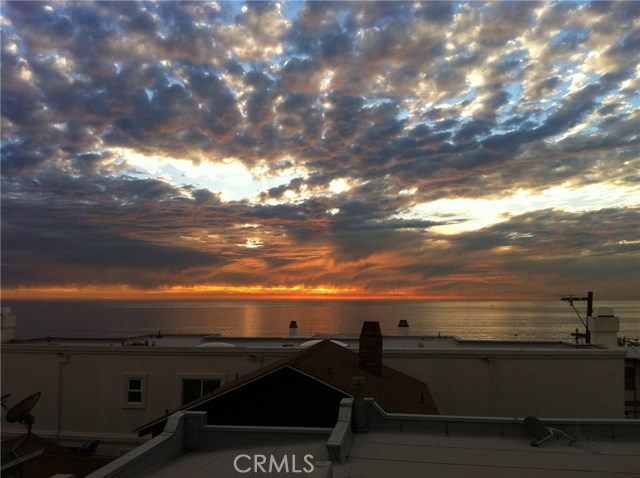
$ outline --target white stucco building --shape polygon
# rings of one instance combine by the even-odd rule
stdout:
[[[132,432],[137,427],[179,408],[186,402],[234,379],[299,350],[313,337],[297,336],[271,339],[231,338],[216,336],[168,336],[149,335],[130,339],[88,339],[40,338],[5,342],[2,347],[2,393],[10,393],[15,400],[39,391],[42,397],[35,411],[34,433],[66,445],[76,446],[99,439],[102,454],[119,455],[144,441]],[[384,364],[428,384],[441,415],[501,417],[593,418],[620,419],[625,417],[625,374],[626,348],[574,344],[561,342],[465,341],[450,337],[421,337],[401,333],[384,337],[382,359]],[[3,436],[24,433],[21,425],[2,422]],[[331,337],[354,349],[358,349],[358,337]]]

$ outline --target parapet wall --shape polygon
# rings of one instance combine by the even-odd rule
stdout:
[[[366,412],[367,428],[371,431],[393,433],[407,433],[449,436],[502,437],[506,438],[529,437],[524,427],[524,417],[509,418],[503,417],[479,417],[457,416],[425,416],[402,414],[391,414],[384,411],[371,399],[366,399]],[[538,417],[548,426],[560,429],[583,441],[612,442],[640,442],[640,420],[620,419],[553,419]]]

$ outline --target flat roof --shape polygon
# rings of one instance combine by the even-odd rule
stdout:
[[[573,478],[580,476],[603,478],[607,477],[636,476],[640,473],[640,460],[637,443],[599,442],[580,442],[569,447],[566,440],[550,440],[537,448],[529,446],[529,440],[524,438],[471,437],[457,436],[433,436],[418,434],[386,433],[375,432],[356,435],[346,464],[333,464],[333,478],[386,478],[392,476],[407,478],[438,477],[456,477],[493,478],[497,476],[507,476],[511,478],[535,478],[547,476],[557,478]]]
[[[139,476],[143,478],[210,477],[280,477],[309,476],[302,471],[310,466],[305,460],[305,455],[311,455],[314,459],[306,458],[312,463],[316,461],[328,461],[329,457],[326,447],[326,440],[320,440],[313,442],[308,442],[297,444],[256,446],[239,449],[219,449],[214,451],[196,452],[192,451],[182,455],[166,464]],[[265,456],[267,461],[263,466],[264,471],[268,471],[270,456],[274,457],[278,466],[283,466],[283,460],[287,461],[288,471],[283,468],[278,473],[272,464],[272,473],[262,473],[259,468],[257,473],[240,473],[234,466],[234,460],[240,455],[245,455],[238,459],[235,465],[240,471],[256,467],[254,456]]]
[[[574,478],[587,475],[594,478],[608,478],[639,475],[640,467],[637,442],[603,442],[585,441],[569,446],[565,440],[552,439],[538,448],[531,447],[528,438],[512,438],[461,436],[436,436],[425,434],[379,432],[355,434],[348,458],[345,463],[332,463],[333,478],[387,478],[391,477],[414,478],[434,477],[451,478],[493,478],[497,476],[507,476],[511,478],[537,478],[547,476],[557,478]],[[271,454],[280,465],[285,455],[291,468],[294,455],[298,471],[309,465],[304,461],[305,455],[313,455],[313,462],[329,460],[324,441],[297,444],[256,446],[240,449],[223,449],[185,454],[141,476],[145,478],[172,478],[178,476],[262,476],[266,477],[307,476],[306,474],[280,471],[244,475],[235,470],[234,461],[238,455],[246,455],[236,463],[242,470],[254,464],[252,460],[257,455],[267,456],[266,471]]]
[[[359,345],[359,336],[310,335],[289,337],[229,337],[216,334],[212,335],[179,335],[148,334],[131,337],[41,337],[25,339],[14,339],[10,344],[22,344],[34,346],[103,347],[124,347],[192,348],[206,348],[219,350],[237,348],[266,348],[277,349],[290,347],[295,348],[308,346],[322,339],[329,339],[342,344],[347,347],[357,349]],[[603,348],[596,345],[575,344],[570,342],[554,341],[494,340],[464,340],[450,336],[383,335],[383,349],[388,350],[452,349],[477,349],[481,348],[502,349],[555,350],[590,350]]]

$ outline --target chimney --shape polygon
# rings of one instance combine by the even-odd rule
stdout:
[[[398,324],[397,328],[398,332],[398,335],[408,335],[409,331],[409,325],[407,320],[403,319],[401,319]]]
[[[365,321],[363,324],[359,340],[359,367],[374,374],[381,375],[382,369],[382,337],[379,322]]]
[[[294,337],[297,336],[297,330],[298,326],[297,325],[297,321],[291,321],[289,327],[289,335],[290,337]]]
[[[609,348],[613,348],[618,346],[618,339],[617,334],[619,330],[619,317],[615,316],[612,308],[606,307],[600,307],[598,310],[598,315],[595,317],[591,317],[591,343],[602,345]]]

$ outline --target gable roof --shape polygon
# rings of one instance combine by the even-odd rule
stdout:
[[[308,376],[326,385],[352,396],[356,393],[356,387],[353,383],[353,377],[360,376],[365,377],[364,396],[371,398],[383,409],[390,413],[427,414],[431,415],[439,413],[427,384],[387,366],[382,365],[382,373],[378,375],[365,370],[359,366],[359,357],[357,353],[326,339],[318,343],[290,356],[275,361],[225,384],[217,389],[211,394],[199,398],[175,411],[184,411],[199,408],[204,404],[256,380],[264,379],[273,372],[286,367]],[[166,420],[167,415],[134,430],[142,436],[148,433],[160,423]]]
[[[373,398],[385,411],[392,413],[429,414],[438,414],[437,408],[427,384],[394,369],[383,365],[381,375],[369,372],[359,366],[359,358],[357,353],[334,343],[329,340],[324,340],[308,350],[290,357],[286,364],[291,367],[311,376],[351,395],[355,394],[355,386],[352,381],[354,376],[365,376],[364,392],[365,396]]]

